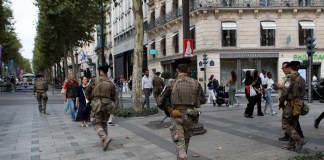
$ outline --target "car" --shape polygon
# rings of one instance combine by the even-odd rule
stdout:
[[[29,87],[29,83],[27,82],[23,82],[21,85],[22,87],[27,88]]]

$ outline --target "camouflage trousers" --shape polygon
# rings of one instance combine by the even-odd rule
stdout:
[[[107,138],[108,138],[108,132],[107,123],[110,116],[110,114],[107,114],[107,113],[103,111],[98,111],[100,112],[94,113],[94,127],[98,135],[102,142]]]
[[[46,93],[47,92],[37,92],[36,94],[36,98],[38,102],[39,113],[40,112],[45,112],[46,110],[46,108],[48,97]]]
[[[284,110],[283,109],[282,120],[282,129],[289,135],[291,139],[291,143],[301,142],[301,137],[297,131],[296,132],[297,127],[297,123],[298,123],[299,116],[294,116],[292,115],[293,111],[292,107],[291,107],[288,105],[287,104]]]
[[[176,152],[178,157],[178,159],[184,160],[188,159],[187,153],[189,145],[189,142],[192,135],[193,125],[194,124],[193,121],[192,117],[191,117],[187,115],[183,115],[182,118],[175,118],[171,117],[171,125],[170,127],[171,137],[174,143],[176,148]]]

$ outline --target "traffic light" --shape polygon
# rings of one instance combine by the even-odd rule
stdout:
[[[207,64],[209,62],[207,61],[208,59],[206,52],[203,56],[203,64]]]
[[[314,43],[316,39],[314,38],[308,37],[306,40],[306,46],[308,50],[307,49],[307,53],[310,57],[311,56],[316,52],[315,49],[316,44],[314,44]]]

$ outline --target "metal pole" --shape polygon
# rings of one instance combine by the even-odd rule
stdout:
[[[308,103],[313,103],[312,94],[312,69],[313,57],[312,55],[308,55],[308,63],[309,61],[308,65],[308,69],[307,71],[308,77],[307,75],[308,79]]]
[[[103,64],[107,63],[105,62],[104,49],[105,43],[104,28],[104,16],[105,18],[104,13],[104,4],[105,3],[101,2],[101,22],[100,26],[101,30],[100,33],[101,31],[101,48],[102,60],[102,64]]]
[[[206,72],[206,63],[204,63],[204,92],[206,95],[206,77],[207,79]],[[204,54],[205,54],[205,53],[204,52]]]
[[[182,0],[182,4],[183,10],[182,9],[183,15],[182,13],[183,19],[183,40],[186,39],[190,39],[190,26],[189,11],[189,0]],[[185,54],[186,53],[183,53],[183,58]]]
[[[0,45],[0,78],[2,78],[2,45]]]

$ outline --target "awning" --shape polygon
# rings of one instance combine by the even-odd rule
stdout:
[[[274,30],[276,29],[276,23],[274,22],[261,22],[262,29],[269,30],[275,29]]]
[[[196,26],[192,26],[191,28],[190,26],[190,30],[194,29],[195,27]]]
[[[302,29],[315,29],[316,27],[314,23],[310,21],[302,21],[298,23],[301,25]]]
[[[172,38],[173,37],[179,33],[177,32],[168,37],[168,39]]]
[[[223,22],[222,25],[222,30],[237,30],[237,26],[235,22]]]
[[[150,45],[154,43],[156,41],[152,41],[147,45]]]
[[[166,38],[164,37],[162,37],[162,38],[156,41],[156,43],[157,43],[163,40],[164,39]]]

